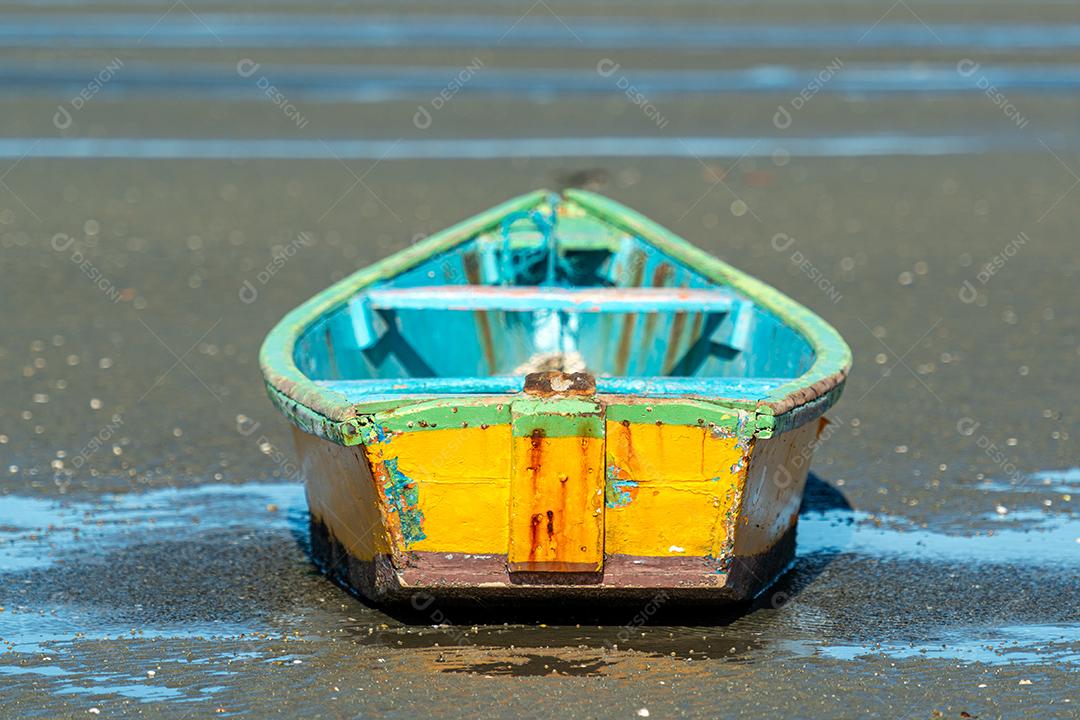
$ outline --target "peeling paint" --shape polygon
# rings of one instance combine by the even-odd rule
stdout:
[[[742,454],[739,460],[735,463],[731,465],[730,470],[731,474],[737,474],[743,471],[749,458],[752,447],[752,435],[746,435],[745,430],[747,426],[751,421],[753,416],[741,410],[738,413],[735,435],[737,439],[735,446]]]
[[[377,443],[387,443],[393,439],[394,433],[388,432],[386,428],[377,423],[373,423],[365,427],[362,436],[364,444],[369,445]]]
[[[735,432],[730,428],[711,422],[707,425],[709,426],[710,436],[714,439],[725,439],[735,437]]]
[[[633,501],[637,493],[638,485],[636,481],[621,477],[623,471],[614,464],[608,464],[607,469],[605,491],[605,500],[607,508],[618,508],[627,506]]]
[[[749,442],[752,436],[751,434],[747,434],[746,429],[751,420],[753,415],[739,409],[736,427],[735,436],[738,440],[735,447],[745,450],[749,447]]]
[[[386,470],[386,479],[384,483],[384,493],[392,512],[398,512],[402,536],[406,545],[420,541],[427,537],[423,529],[424,516],[419,507],[419,495],[418,484],[399,470],[397,458],[389,458],[383,464]]]

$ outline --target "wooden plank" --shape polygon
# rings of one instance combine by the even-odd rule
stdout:
[[[734,531],[732,523],[738,509],[736,505],[743,484],[752,442],[712,425],[691,426],[609,419],[607,423],[605,468],[607,478],[605,552],[611,555],[724,558]]]
[[[550,400],[519,400],[512,405],[512,466],[510,484],[510,522],[508,565],[510,572],[556,572],[593,573],[602,569],[604,553],[604,428],[602,407],[592,400],[559,398]]]
[[[481,310],[525,311],[552,310],[582,313],[629,313],[684,312],[722,313],[729,312],[736,297],[728,291],[681,288],[576,288],[452,285],[405,288],[386,288],[369,290],[366,294],[373,308],[401,310],[435,309],[472,311]]]

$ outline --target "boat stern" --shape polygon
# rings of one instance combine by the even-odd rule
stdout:
[[[298,431],[295,437],[306,477],[315,553],[324,568],[354,590],[376,601],[407,600],[419,592],[451,598],[517,597],[646,598],[662,591],[673,599],[746,601],[774,581],[793,560],[795,526],[817,422],[764,438],[754,412],[695,400],[640,399],[597,395],[591,378],[548,372],[527,382],[528,392],[512,397],[429,400],[373,416],[361,431],[362,445],[340,446]]]

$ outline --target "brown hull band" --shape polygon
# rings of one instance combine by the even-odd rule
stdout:
[[[595,600],[618,603],[653,600],[661,591],[666,599],[677,601],[728,603],[748,601],[771,585],[788,569],[795,556],[795,524],[790,527],[768,551],[752,556],[735,558],[723,569],[719,561],[709,558],[606,556],[602,572],[568,573],[508,573],[505,555],[458,555],[438,553],[410,553],[408,567],[396,570],[388,554],[366,561],[352,556],[323,523],[313,516],[310,523],[312,553],[321,570],[351,591],[371,602],[397,604],[436,599],[470,602],[492,599],[543,600],[555,598],[572,601]]]

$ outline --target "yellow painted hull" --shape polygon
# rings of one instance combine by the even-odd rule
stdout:
[[[513,424],[435,428],[395,433],[366,445],[342,446],[295,429],[294,433],[310,506],[315,553],[325,569],[371,600],[407,600],[419,593],[465,598],[492,596],[570,596],[651,597],[659,590],[690,599],[744,600],[768,586],[793,561],[795,524],[820,421],[816,419],[768,438],[737,438],[713,425],[678,425],[607,419],[597,437],[575,435],[542,439],[514,434]]]

